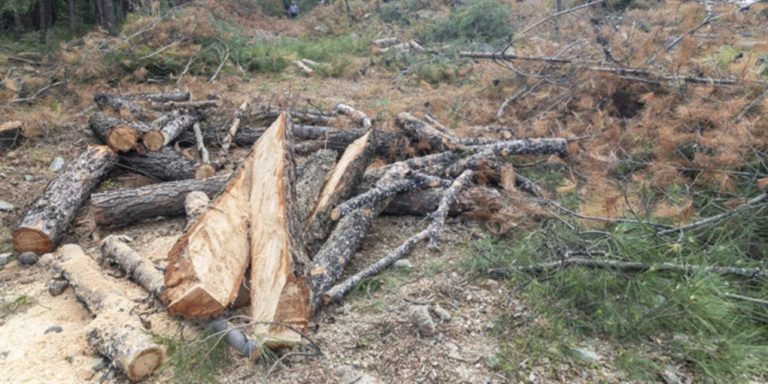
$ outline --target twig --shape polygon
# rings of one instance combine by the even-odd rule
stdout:
[[[761,100],[766,96],[768,95],[768,86],[767,88],[746,106],[742,109],[739,114],[735,117],[734,122],[738,122]]]
[[[209,154],[204,144],[203,136],[201,130],[200,123],[195,123],[193,126],[193,130],[196,140],[196,148],[201,156],[201,160],[202,164],[210,164],[210,159]]]
[[[220,63],[217,69],[213,75],[209,80],[209,84],[215,81],[223,67],[226,63],[229,57],[230,51],[228,46],[226,46],[226,52],[224,57]]]
[[[710,217],[679,227],[667,229],[657,233],[660,235],[667,235],[680,232],[685,232],[720,222],[757,206],[764,202],[768,197],[768,193],[763,193],[746,202],[746,203],[732,209]]]
[[[67,82],[65,81],[58,81],[54,83],[51,83],[41,88],[37,91],[31,96],[29,97],[18,99],[13,99],[8,102],[9,104],[11,103],[15,103],[26,102],[34,100],[39,97],[42,93],[49,89],[63,84]]]
[[[765,300],[746,296],[735,294],[725,293],[721,293],[721,295],[727,298],[730,298],[754,303],[764,305],[768,305],[768,300]]]
[[[161,53],[166,50],[178,44],[184,40],[186,38],[183,38],[176,40],[165,46],[164,46],[153,52],[144,56],[140,57],[139,60],[145,60],[150,58],[156,55]]]
[[[235,113],[235,117],[227,133],[223,139],[220,152],[220,156],[223,160],[228,154],[232,141],[238,130],[240,125],[241,119],[248,107],[248,101],[242,103]]]

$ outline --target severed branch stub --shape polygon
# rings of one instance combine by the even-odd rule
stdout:
[[[101,245],[102,259],[107,262],[118,265],[132,280],[136,282],[155,297],[159,298],[164,288],[164,278],[162,272],[159,271],[152,262],[140,255],[121,239],[115,235],[110,235],[103,240]]]
[[[229,153],[229,149],[238,130],[240,126],[242,118],[246,111],[248,107],[248,101],[242,103],[236,112],[235,117],[232,122],[225,136],[222,140],[221,148],[219,153],[219,157],[223,159],[227,157]]]

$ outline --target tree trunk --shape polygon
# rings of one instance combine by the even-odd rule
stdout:
[[[332,209],[341,201],[347,199],[361,179],[372,158],[376,140],[374,131],[370,131],[352,143],[347,148],[330,175],[304,225],[304,234],[305,244],[310,255],[314,255],[322,246],[331,229],[333,222],[330,217]]]
[[[104,26],[111,35],[114,35],[116,31],[116,24],[114,7],[113,0],[102,0],[102,6],[103,18]],[[95,1],[101,1],[97,0]]]
[[[97,138],[109,146],[114,150],[118,152],[127,152],[135,148],[138,141],[139,131],[144,129],[135,124],[131,125],[123,120],[110,117],[104,113],[98,112],[91,116],[89,121],[91,129]]]
[[[389,200],[382,200],[372,206],[368,206],[358,209],[341,219],[314,258],[311,264],[307,275],[311,296],[310,306],[313,312],[319,307],[323,295],[335,282],[340,276],[351,258],[362,243],[369,229],[373,222],[388,204]],[[391,169],[380,181],[383,185],[406,176],[408,169],[404,166]]]
[[[22,122],[18,121],[10,121],[0,124],[0,148],[5,147],[12,148],[16,147],[21,138],[21,134]]]
[[[165,355],[162,347],[155,343],[142,325],[138,316],[131,313],[135,305],[119,287],[104,277],[96,262],[85,254],[79,246],[72,244],[61,246],[55,268],[61,271],[75,291],[76,295],[96,317],[86,329],[87,340],[100,353],[111,359],[128,377],[132,381],[140,381],[151,375],[163,362]]]
[[[168,145],[176,139],[179,135],[193,126],[199,119],[197,116],[189,114],[183,114],[172,119],[159,130],[153,131],[148,131],[143,134],[141,139],[145,147],[151,151],[157,151]]]
[[[305,162],[303,170],[299,175],[296,185],[297,197],[296,208],[298,217],[302,220],[306,220],[311,212],[315,204],[329,174],[336,165],[337,152],[332,150],[320,150],[309,156]]]
[[[155,297],[160,297],[164,288],[164,281],[163,274],[157,269],[153,263],[140,255],[133,249],[118,238],[114,236],[109,236],[102,241],[101,247],[102,257],[103,260],[119,266],[132,280],[136,282]]]
[[[249,333],[272,348],[296,344],[301,341],[301,335],[278,324],[286,324],[303,332],[309,324],[309,291],[303,276],[308,260],[302,243],[301,228],[302,220],[297,214],[296,206],[294,164],[292,149],[292,132],[291,123],[287,114],[282,114],[254,146],[254,165],[250,197],[247,202],[250,225],[248,236],[250,243],[251,274],[250,278],[251,320],[255,322],[254,329]]]
[[[12,235],[14,247],[19,252],[32,251],[40,254],[52,251],[76,214],[77,210],[88,197],[91,191],[107,174],[116,162],[117,156],[108,146],[90,146],[76,158],[49,183],[44,191],[29,207]]]
[[[133,94],[117,95],[117,97],[130,100],[145,100],[153,102],[183,102],[191,100],[191,95],[189,92],[181,91],[172,91],[170,92],[159,92],[141,93]]]
[[[196,171],[195,162],[187,159],[182,156],[169,147],[165,147],[159,151],[142,154],[132,152],[120,155],[120,164],[129,169],[148,176],[167,181],[192,179],[195,178]]]
[[[75,0],[68,0],[69,25],[70,33],[73,34],[76,32],[77,23],[76,16],[76,4]]]
[[[124,110],[127,111],[135,118],[142,121],[147,120],[147,111],[142,107],[129,99],[115,95],[103,93],[97,93],[94,97],[94,101],[101,110],[109,109],[122,115]]]

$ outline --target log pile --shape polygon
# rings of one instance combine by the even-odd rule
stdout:
[[[126,276],[151,294],[172,315],[195,320],[215,320],[213,324],[242,353],[256,358],[264,348],[285,348],[301,343],[314,313],[326,304],[339,301],[361,280],[379,272],[409,253],[423,240],[436,248],[447,217],[469,212],[484,212],[488,216],[504,206],[504,189],[487,180],[499,180],[506,167],[501,158],[516,155],[566,156],[567,140],[557,138],[502,140],[463,139],[433,120],[422,120],[406,112],[397,116],[397,131],[384,131],[358,107],[338,102],[332,113],[249,110],[249,102],[222,114],[227,122],[219,129],[211,129],[211,117],[220,102],[209,100],[193,101],[188,93],[174,92],[165,94],[98,95],[95,101],[101,109],[89,119],[95,138],[106,145],[89,147],[52,181],[40,197],[29,208],[12,236],[18,251],[50,252],[55,248],[80,207],[90,198],[88,209],[95,224],[106,229],[133,224],[156,217],[187,216],[187,224],[167,256],[167,266],[163,272],[119,237],[109,236],[101,243],[102,260],[123,270]],[[100,353],[114,360],[132,381],[148,376],[164,358],[145,337],[121,290],[110,286],[97,265],[74,244],[60,247],[56,264],[97,319],[88,339]],[[384,215],[430,215],[434,222],[374,264],[344,281],[338,281],[379,216]],[[90,194],[116,166],[157,179],[156,183],[133,189],[114,189]],[[222,316],[247,306],[248,327],[232,328]],[[339,128],[340,120],[348,122],[349,128]],[[211,169],[201,178],[202,166]]]

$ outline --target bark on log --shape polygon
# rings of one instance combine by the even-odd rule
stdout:
[[[408,133],[417,144],[417,149],[424,150],[431,152],[440,152],[458,149],[462,149],[464,146],[455,136],[444,133],[427,123],[417,118],[406,112],[403,112],[397,115],[396,122],[398,126]]]
[[[328,176],[335,166],[338,153],[332,150],[321,150],[316,152],[307,158],[303,170],[299,176],[296,185],[297,198],[296,207],[298,217],[303,221],[309,217]]]
[[[395,45],[399,43],[399,40],[395,37],[389,37],[391,38],[386,38],[378,39],[373,41],[372,44],[380,48],[384,48]]]
[[[473,216],[489,216],[503,207],[501,194],[497,189],[479,186],[462,190],[456,202],[450,207],[449,214],[451,216],[467,213]],[[442,197],[445,192],[445,188],[430,188],[399,194],[394,197],[383,213],[391,215],[407,215],[420,216],[430,214],[436,210]]]
[[[140,381],[151,375],[163,362],[165,355],[163,348],[155,343],[143,327],[139,317],[130,313],[135,304],[125,296],[121,289],[105,278],[95,261],[86,255],[79,246],[72,244],[61,246],[55,268],[61,271],[73,287],[78,298],[96,317],[87,328],[86,332],[89,343],[100,353],[110,358],[128,377],[132,381]]]
[[[292,120],[293,121],[306,124],[321,125],[327,125],[333,122],[334,118],[333,116],[324,114],[323,113],[294,110],[290,110],[289,113]],[[247,119],[250,123],[258,121],[272,121],[281,115],[281,110],[262,110],[248,117]]]
[[[343,103],[336,104],[335,111],[338,113],[357,119],[361,127],[365,129],[369,129],[372,125],[371,119],[363,112],[348,105]]]
[[[18,143],[21,136],[21,128],[23,124],[21,121],[11,121],[0,124],[0,148],[7,147],[13,148],[17,146]]]
[[[100,110],[110,109],[111,110],[119,113],[124,110],[128,111],[133,117],[139,120],[146,120],[148,115],[144,108],[130,100],[117,95],[102,93],[97,93],[94,97],[94,101]]]
[[[123,95],[122,96],[127,99],[132,100],[140,99],[155,102],[180,102],[189,101],[192,95],[188,92],[178,91],[171,91],[173,92],[162,93],[164,92],[156,93],[143,93]]]
[[[435,167],[439,169],[444,169],[459,159],[459,155],[453,151],[447,151],[434,154],[411,158],[397,162],[375,169],[370,169],[366,171],[363,180],[364,184],[370,184],[374,183],[384,175],[390,169],[404,165],[410,169],[416,170]],[[432,174],[431,170],[430,172],[425,172]]]
[[[122,154],[120,157],[120,164],[125,167],[139,173],[165,181],[182,180],[195,178],[196,171],[195,162],[187,159],[182,156],[169,147],[165,147],[159,151],[149,152],[145,154],[133,153]]]
[[[199,119],[198,115],[187,114],[183,114],[172,119],[159,130],[148,131],[143,134],[141,139],[145,147],[150,151],[157,151],[168,145],[172,142],[184,132],[194,125]]]
[[[230,146],[240,126],[241,120],[243,115],[246,111],[248,107],[248,102],[243,102],[240,106],[236,112],[235,117],[230,127],[225,136],[222,140],[221,144],[221,148],[219,156],[222,160],[228,156]]]
[[[210,202],[210,199],[206,193],[201,191],[194,191],[187,194],[184,201],[184,207],[188,222],[189,223],[193,223],[207,208]]]
[[[164,288],[164,278],[162,273],[157,269],[153,263],[140,255],[128,245],[115,236],[112,235],[105,238],[102,242],[101,246],[102,260],[117,265],[134,281],[155,297],[159,298]]]
[[[429,239],[429,248],[436,248],[438,239],[444,228],[444,223],[450,208],[458,198],[460,192],[471,181],[473,174],[473,170],[466,170],[445,190],[437,209],[433,214],[434,220],[427,228],[408,239],[400,246],[372,265],[359,272],[342,282],[334,286],[322,295],[322,303],[336,302],[340,301],[347,293],[364,279],[377,274],[394,263],[396,261],[408,255],[417,244],[425,239]]]
[[[349,261],[361,244],[376,217],[382,212],[389,202],[387,198],[371,206],[367,206],[356,210],[340,220],[329,237],[315,256],[310,266],[307,277],[311,295],[311,308],[313,312],[319,307],[323,295],[335,282],[341,275]],[[382,185],[390,183],[407,175],[408,170],[404,165],[390,170],[380,181]]]
[[[297,214],[296,207],[294,163],[292,151],[292,132],[290,119],[285,113],[280,115],[272,126],[254,146],[254,165],[250,197],[246,201],[250,224],[247,237],[250,241],[251,280],[250,285],[251,300],[250,315],[255,324],[250,334],[256,339],[272,347],[278,347],[297,344],[301,341],[301,335],[288,328],[275,324],[285,324],[304,331],[309,324],[309,292],[304,277],[308,260],[302,242],[301,229],[302,220]]]
[[[144,127],[137,124],[130,124],[120,119],[113,118],[101,112],[98,112],[91,116],[89,123],[91,129],[96,136],[98,138],[117,152],[127,152],[135,148],[139,137],[139,133],[150,129],[148,127]]]
[[[347,198],[354,190],[372,159],[376,140],[374,131],[370,131],[347,147],[324,186],[304,226],[304,235],[305,245],[311,256],[319,250],[329,233],[333,223],[330,217],[331,212],[335,205]]]
[[[202,191],[211,198],[215,197],[226,185],[231,175],[223,175],[201,180],[184,180],[160,183],[133,189],[115,190],[94,194],[91,200],[90,208],[96,224],[108,226],[121,226],[160,216],[170,217],[185,215],[185,199],[188,194],[194,191]]]
[[[117,161],[117,155],[107,146],[89,146],[86,150],[68,164],[47,186],[43,192],[28,208],[12,235],[14,247],[19,252],[32,251],[40,254],[52,251],[71,222],[79,208],[88,197],[93,189],[107,174]]]
[[[177,109],[205,109],[214,108],[219,106],[219,102],[216,100],[203,100],[199,101],[182,101],[154,102],[151,104],[151,108],[156,110],[163,111],[169,111]]]

